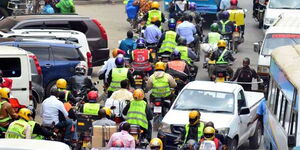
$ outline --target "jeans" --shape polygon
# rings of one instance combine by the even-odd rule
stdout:
[[[65,139],[70,140],[72,135],[71,132],[72,127],[73,123],[71,119],[67,119],[64,121],[62,121],[56,124],[55,127],[60,129],[65,128]]]

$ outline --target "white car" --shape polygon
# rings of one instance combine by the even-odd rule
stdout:
[[[71,150],[69,146],[61,142],[45,140],[24,139],[0,139],[0,149],[3,150]]]
[[[219,83],[207,81],[193,81],[186,85],[175,100],[169,111],[162,120],[158,133],[158,137],[164,137],[166,142],[166,148],[168,149],[176,148],[177,145],[174,145],[174,140],[177,138],[180,131],[184,125],[189,123],[188,115],[191,110],[199,110],[201,114],[200,120],[204,122],[212,121],[214,124],[216,129],[228,139],[228,143],[230,150],[235,150],[250,139],[251,147],[254,148],[258,148],[261,141],[262,128],[255,123],[249,126],[247,125],[256,114],[257,108],[260,102],[264,97],[263,93],[253,92],[245,92],[241,86],[237,84],[223,83]]]

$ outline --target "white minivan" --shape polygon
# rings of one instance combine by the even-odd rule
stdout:
[[[31,87],[31,67],[28,54],[25,50],[19,48],[8,46],[0,46],[0,68],[3,72],[3,77],[6,78],[12,79],[13,81],[11,92],[11,95],[19,100],[20,104],[28,106],[30,104],[32,104]]]
[[[264,30],[268,29],[276,20],[278,16],[284,13],[296,13],[300,14],[300,0],[269,0],[269,2],[266,8],[264,16],[264,24],[263,26]]]

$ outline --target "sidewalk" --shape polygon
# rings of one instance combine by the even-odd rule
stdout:
[[[111,4],[111,0],[74,0],[75,5],[83,5],[98,4]],[[114,2],[118,4],[123,2],[123,0],[113,0]]]

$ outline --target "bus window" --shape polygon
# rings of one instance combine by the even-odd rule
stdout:
[[[291,111],[292,109],[291,104],[288,100],[284,100],[286,101],[284,113],[283,118],[284,122],[283,120],[283,124],[282,124],[286,131],[287,133],[288,131],[288,127],[290,119]]]
[[[297,127],[297,119],[298,115],[297,117],[297,112],[294,111],[292,114],[291,121],[289,123],[289,130],[288,134],[291,135],[296,135]]]
[[[277,105],[274,106],[277,106],[275,112],[277,119],[280,120],[280,116],[281,108],[283,102],[282,99],[282,94],[280,90],[280,92],[276,94],[279,95],[275,97],[279,97],[277,99]]]

